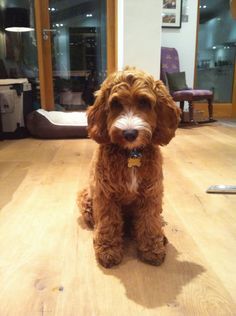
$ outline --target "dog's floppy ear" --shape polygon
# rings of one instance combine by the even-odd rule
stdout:
[[[159,80],[155,82],[155,86],[154,90],[157,97],[157,103],[155,108],[157,115],[157,123],[156,128],[153,134],[153,143],[161,145],[167,145],[174,136],[180,120],[180,115],[181,111],[176,105],[163,83],[163,82]]]
[[[87,112],[88,120],[88,133],[90,137],[98,143],[102,144],[103,143],[109,143],[110,139],[108,134],[107,125],[107,111],[108,113],[107,105],[108,91],[105,90],[107,89],[102,88],[96,92],[95,96],[96,96],[94,104],[88,108]]]

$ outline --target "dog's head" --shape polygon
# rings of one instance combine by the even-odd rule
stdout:
[[[99,143],[113,143],[128,149],[143,147],[152,142],[155,144],[164,145],[168,144],[175,134],[175,131],[178,126],[180,114],[180,110],[175,104],[172,98],[161,81],[155,81],[152,76],[132,68],[127,68],[123,71],[117,72],[109,76],[102,84],[100,90],[96,92],[96,97],[94,105],[88,108],[88,131],[90,137]]]

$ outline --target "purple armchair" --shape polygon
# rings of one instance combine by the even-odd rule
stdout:
[[[213,106],[212,102],[213,98],[213,92],[209,90],[204,90],[192,89],[188,89],[176,91],[170,91],[174,101],[179,102],[182,112],[184,108],[184,101],[187,101],[189,105],[190,122],[194,122],[193,111],[193,102],[200,100],[207,100],[208,104],[209,121],[213,121]],[[161,80],[167,85],[168,85],[166,73],[175,73],[180,72],[179,59],[177,50],[174,48],[161,47]],[[183,122],[183,115],[182,120]]]

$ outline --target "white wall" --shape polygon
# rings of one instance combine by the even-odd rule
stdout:
[[[160,57],[161,35],[161,14],[162,0],[118,0],[118,68],[121,69],[126,65],[133,66],[148,72],[156,78],[159,78],[160,68]]]
[[[187,9],[187,13],[189,16],[187,23],[182,23],[182,27],[179,29],[168,29],[162,28],[162,46],[169,47],[173,47],[177,49],[179,55],[180,63],[180,70],[186,72],[186,80],[189,87],[193,87],[194,76],[195,58],[196,36],[197,22],[198,0],[188,0]]]

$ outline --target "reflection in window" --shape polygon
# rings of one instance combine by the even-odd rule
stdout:
[[[49,10],[52,33],[52,54],[54,93],[56,108],[63,110],[84,110],[94,102],[94,93],[105,78],[107,65],[106,58],[106,0],[100,0],[85,1],[77,0],[70,1],[66,0],[51,0],[49,3]]]
[[[33,97],[35,105],[38,108],[40,100],[39,91],[37,88],[38,84],[38,69],[37,48],[35,28],[34,11],[34,1],[26,0],[11,1],[9,0],[0,1],[0,79],[15,78],[27,78],[32,85]],[[19,32],[7,31],[5,28],[11,18],[7,12],[9,8],[17,9],[25,11],[29,19],[31,31],[25,32]]]
[[[200,21],[198,39],[197,71],[197,76],[196,87],[198,88],[214,90],[214,102],[231,103],[232,97],[235,58],[236,54],[236,20],[233,20],[230,12],[229,1],[221,0],[200,0]]]

